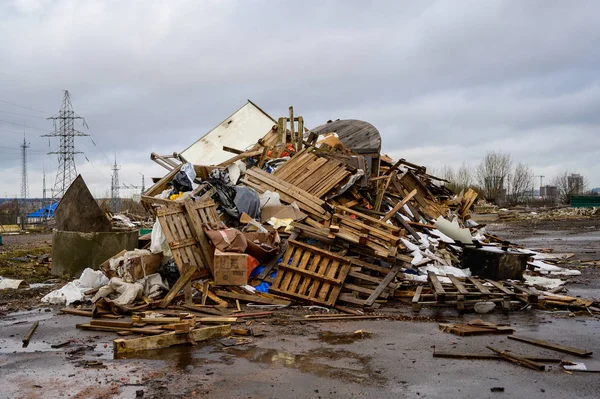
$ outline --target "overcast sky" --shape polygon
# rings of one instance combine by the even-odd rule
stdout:
[[[148,159],[151,152],[166,153],[181,151],[250,99],[275,118],[285,115],[290,104],[310,128],[331,119],[348,118],[367,120],[380,130],[385,154],[435,168],[447,165],[475,164],[490,150],[512,153],[513,160],[529,164],[546,182],[564,170],[585,174],[592,187],[600,187],[600,50],[599,1],[346,1],[264,1],[244,0],[166,1],[2,0],[0,4],[0,197],[20,195],[21,164],[19,147],[25,130],[30,147],[28,168],[30,196],[42,197],[42,171],[45,167],[49,187],[55,182],[57,157],[44,154],[59,144],[39,136],[54,129],[46,118],[59,110],[64,88],[70,91],[75,111],[86,119],[91,137],[77,138],[77,167],[95,195],[109,195],[111,166],[116,153],[123,183],[141,186],[141,175],[162,176],[165,171]]]

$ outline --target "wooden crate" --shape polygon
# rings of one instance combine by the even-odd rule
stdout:
[[[287,250],[278,266],[277,276],[269,291],[279,295],[326,306],[334,306],[342,286],[350,269],[350,260],[336,254],[293,240],[289,240]]]

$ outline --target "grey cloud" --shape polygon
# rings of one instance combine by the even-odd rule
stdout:
[[[63,88],[71,91],[76,112],[84,116],[101,151],[85,138],[76,142],[92,163],[79,156],[77,165],[96,193],[109,189],[110,164],[115,153],[122,168],[122,181],[139,185],[139,172],[157,176],[164,172],[148,160],[150,151],[167,153],[181,150],[250,98],[275,117],[285,114],[292,103],[311,127],[331,118],[357,118],[371,121],[382,133],[384,150],[433,166],[477,161],[487,150],[511,151],[514,157],[549,175],[568,168],[586,174],[595,186],[600,186],[598,166],[593,154],[598,124],[600,54],[594,46],[600,39],[597,17],[600,5],[593,1],[566,2],[560,1],[429,1],[423,2],[383,1],[367,4],[361,1],[154,1],[28,1],[3,2],[0,6],[0,50],[4,56],[0,72],[0,99],[53,113],[59,109]],[[0,178],[0,194],[18,191],[18,151],[10,150],[0,161],[0,165],[13,176]],[[30,190],[40,192],[42,163],[55,168],[43,154],[30,155]],[[39,138],[40,130],[27,130],[34,150],[47,150],[48,140]],[[4,146],[19,147],[21,135],[0,132]],[[26,119],[28,125],[51,130],[51,124],[39,119]],[[41,114],[0,104],[0,110]],[[23,119],[0,113],[0,119],[23,123]],[[0,129],[21,131],[19,127],[0,123]]]

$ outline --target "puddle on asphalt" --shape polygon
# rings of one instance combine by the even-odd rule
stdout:
[[[372,333],[367,332],[360,330],[351,333],[326,331],[320,332],[318,338],[312,338],[315,340],[319,340],[327,344],[334,345],[340,345],[351,344],[358,341],[372,337]]]
[[[213,344],[208,343],[206,344],[199,344],[196,348],[189,345],[183,345],[153,350],[142,351],[122,357],[120,359],[139,360],[157,360],[164,361],[169,368],[182,372],[190,372],[196,367],[209,364],[222,363],[223,352],[215,349]]]
[[[281,367],[295,369],[301,372],[313,374],[322,377],[363,384],[382,384],[388,381],[371,367],[371,356],[361,356],[348,350],[336,350],[329,348],[317,348],[303,353],[297,354],[279,350],[262,348],[232,347],[226,351],[237,358],[242,358],[254,363],[268,364],[272,367]]]

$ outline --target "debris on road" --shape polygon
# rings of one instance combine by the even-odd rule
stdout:
[[[141,196],[141,203],[155,217],[149,243],[138,249],[120,247],[94,265],[101,271],[84,270],[79,279],[44,297],[43,302],[74,304],[92,300],[93,308],[62,310],[91,318],[90,322],[76,325],[79,329],[106,331],[143,337],[114,340],[114,356],[231,335],[231,324],[248,322],[257,317],[273,317],[274,309],[302,303],[336,311],[290,320],[296,322],[375,319],[387,317],[376,312],[387,305],[404,304],[416,312],[426,307],[450,307],[462,312],[510,311],[531,307],[580,309],[592,314],[600,312],[597,301],[563,296],[543,290],[558,288],[564,280],[547,278],[581,274],[556,264],[564,258],[542,251],[532,251],[487,233],[485,228],[470,217],[479,195],[472,188],[457,194],[444,185],[446,181],[429,173],[427,168],[404,159],[394,160],[381,153],[381,139],[375,126],[359,120],[336,120],[310,130],[304,128],[304,120],[290,109],[290,116],[280,118],[264,136],[251,132],[244,138],[263,136],[249,146],[233,148],[235,141],[223,139],[222,151],[232,156],[215,153],[222,148],[203,149],[201,140],[180,155],[161,156],[152,152],[151,159],[168,170],[165,176],[155,179],[155,184]],[[56,209],[57,226],[88,234],[110,233],[111,220],[129,230],[140,224],[121,214],[108,217],[96,206],[87,207],[92,194],[78,177]],[[479,320],[465,324],[440,323],[440,329],[457,335],[510,334],[514,329]],[[497,356],[535,367],[535,362],[498,349]],[[244,313],[239,302],[270,310],[266,312]],[[220,135],[211,134],[211,146],[218,144]],[[128,316],[128,321],[106,320]],[[256,117],[264,121],[262,110]],[[217,160],[204,165],[203,160]]]

